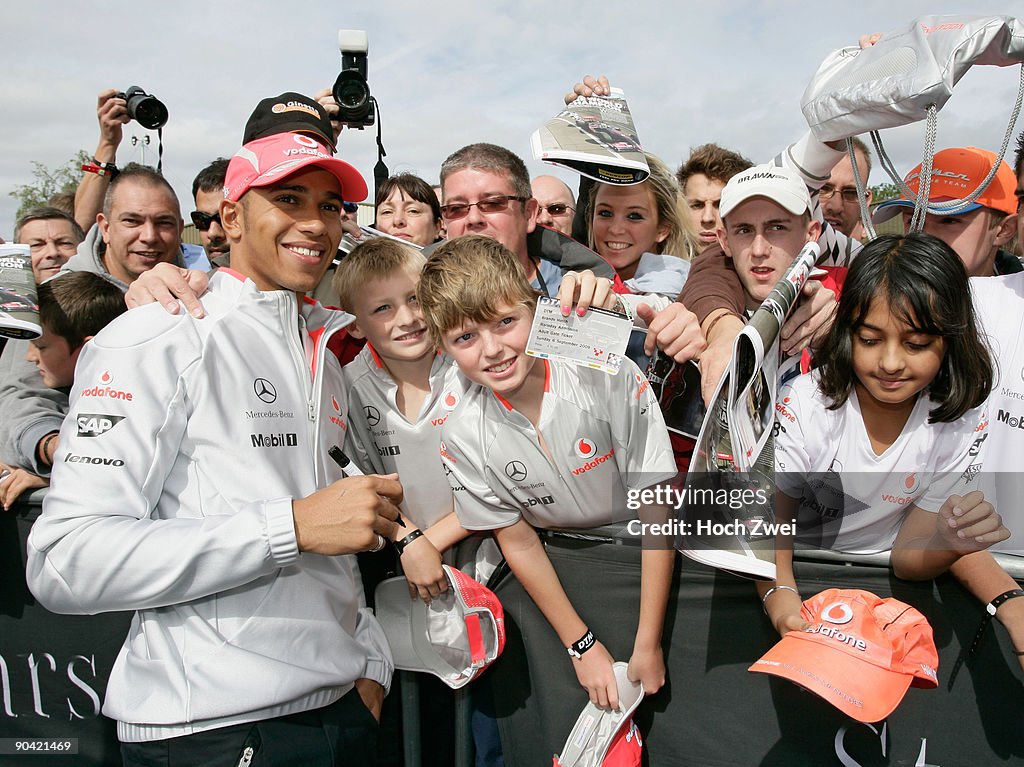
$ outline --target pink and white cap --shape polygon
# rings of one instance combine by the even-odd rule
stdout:
[[[497,658],[503,650],[505,639],[503,608],[494,593],[458,569],[443,565],[451,588],[428,603],[410,597],[405,577],[390,578],[379,584],[375,592],[375,612],[388,640],[396,669],[432,673],[453,689],[459,689],[469,683]]]
[[[335,175],[342,187],[342,194],[345,201],[358,202],[366,199],[368,192],[366,182],[358,171],[350,164],[333,156],[329,148],[307,135],[298,133],[280,133],[252,141],[242,146],[231,159],[226,174],[224,192],[226,200],[238,201],[250,188],[264,187],[277,183],[299,171],[310,166],[320,167]]]

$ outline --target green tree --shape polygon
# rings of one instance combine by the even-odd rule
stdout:
[[[31,208],[44,205],[56,194],[76,190],[83,173],[81,165],[90,161],[90,154],[81,149],[75,157],[51,171],[43,163],[32,161],[34,182],[15,187],[9,194],[20,202],[15,218],[20,217]]]
[[[882,183],[870,187],[872,194],[872,204],[876,204],[900,198],[900,193],[898,187],[892,183]]]

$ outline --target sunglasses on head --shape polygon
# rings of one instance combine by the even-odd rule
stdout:
[[[215,222],[221,226],[221,221],[219,213],[211,214],[194,210],[190,215],[192,222],[198,231],[208,231],[211,225]]]
[[[343,202],[343,209],[346,213],[351,214],[357,213],[359,207],[357,203],[347,202]]]

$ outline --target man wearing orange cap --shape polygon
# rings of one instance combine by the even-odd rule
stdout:
[[[960,256],[970,276],[991,276],[1018,272],[1024,268],[1016,257],[1001,248],[1012,242],[1017,231],[1017,200],[1015,196],[1016,178],[1010,167],[1001,161],[994,177],[972,204],[949,213],[930,213],[926,216],[923,231],[944,241]],[[934,205],[965,198],[977,189],[992,170],[997,158],[992,152],[974,147],[944,149],[934,155],[929,192],[929,204]],[[873,217],[875,223],[885,222],[901,212],[908,225],[914,208],[914,200],[905,198],[880,204]],[[917,165],[904,179],[914,196],[919,193],[921,182],[921,165]]]
[[[93,339],[81,356],[70,404],[72,412],[102,412],[108,427],[101,435],[76,429],[77,418],[65,419],[51,489],[28,543],[28,582],[41,603],[60,613],[136,610],[130,632],[110,674],[103,712],[116,721],[125,765],[372,765],[376,748],[376,717],[392,671],[390,652],[377,620],[362,606],[362,590],[353,552],[379,549],[394,532],[401,487],[392,476],[345,477],[327,451],[347,438],[346,388],[327,340],[353,318],[305,299],[330,265],[342,235],[342,200],[364,200],[368,189],[359,173],[307,133],[283,133],[249,140],[230,161],[219,215],[231,246],[231,268],[217,272],[205,297],[206,319],[149,306],[130,312]]]

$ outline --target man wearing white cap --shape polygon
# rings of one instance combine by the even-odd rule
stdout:
[[[810,216],[810,198],[806,186],[796,173],[786,168],[759,164],[731,178],[721,192],[720,212],[723,222],[717,233],[718,239],[726,255],[732,259],[744,291],[746,310],[756,309],[771,291],[806,243],[817,239],[821,231],[821,223]]]
[[[376,748],[376,715],[393,667],[382,630],[364,606],[354,552],[380,548],[394,532],[401,487],[393,477],[344,477],[327,452],[347,437],[346,395],[339,365],[326,348],[329,338],[353,318],[305,300],[330,264],[342,235],[342,200],[364,200],[368,189],[357,171],[308,134],[287,133],[251,140],[230,160],[220,217],[231,246],[231,268],[218,271],[205,298],[206,318],[169,314],[156,304],[131,311],[96,337],[81,354],[71,411],[104,411],[110,429],[100,435],[76,430],[76,418],[65,420],[51,489],[29,541],[28,582],[41,603],[58,612],[85,613],[132,609],[136,616],[109,679],[103,713],[116,720],[125,765],[303,765],[372,764]]]

